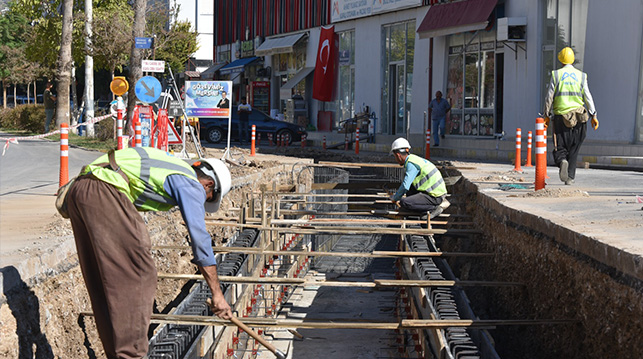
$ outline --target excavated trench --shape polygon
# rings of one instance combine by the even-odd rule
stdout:
[[[428,278],[520,282],[523,286],[449,288],[450,294],[440,287],[431,290],[427,297],[431,303],[411,300],[413,290],[381,291],[382,297],[373,298],[372,293],[352,290],[345,300],[362,300],[367,307],[374,301],[383,307],[391,308],[391,312],[377,320],[396,321],[398,316],[421,315],[422,307],[446,308],[444,314],[453,314],[452,308],[432,300],[438,297],[455,302],[458,317],[476,319],[570,319],[569,323],[512,326],[500,325],[487,329],[470,331],[452,330],[437,331],[443,340],[460,341],[459,349],[441,355],[456,358],[634,358],[643,357],[643,323],[643,284],[580,254],[539,230],[538,219],[526,213],[515,214],[477,190],[475,185],[462,178],[449,190],[454,195],[449,213],[468,215],[482,234],[466,236],[403,236],[403,243],[413,250],[437,250],[453,252],[494,253],[491,257],[461,257],[428,261],[420,257],[408,266],[422,269]],[[80,313],[91,311],[80,270],[72,257],[34,285],[19,287],[8,293],[0,308],[0,358],[105,358],[92,318]],[[187,358],[210,357],[215,349],[198,352],[195,345],[203,335],[214,337],[212,343],[233,343],[234,335],[223,337],[200,327],[168,326],[161,324],[150,329],[150,337],[163,358]],[[166,314],[184,310],[189,313],[202,314],[206,307],[191,302],[203,300],[202,286],[191,280],[159,279],[154,313]],[[406,355],[433,357],[430,340],[412,331],[406,330],[385,334],[377,341],[381,347],[375,356],[391,358]],[[261,175],[241,181],[218,215],[222,217],[239,216],[232,208],[239,208],[247,199],[246,188],[271,184],[292,184],[294,166],[281,167],[274,163],[276,169],[260,168]],[[322,273],[383,273],[390,267],[392,275],[405,265],[397,261],[355,262],[348,266],[343,262],[315,259],[305,266],[299,265],[300,275]],[[168,213],[144,214],[154,243],[160,245],[187,245],[186,233],[177,210]],[[400,245],[397,239],[383,234],[359,249],[354,248],[355,238],[318,235],[301,241],[316,250],[359,251]],[[194,273],[189,249],[171,251],[159,249],[154,251],[159,273]],[[244,237],[250,247],[259,233],[254,231],[237,233],[233,228],[212,226],[212,234],[216,245],[232,244]],[[388,169],[349,169],[351,181],[372,181],[400,175]],[[304,344],[314,344],[325,331],[300,330],[307,340],[293,344],[292,357],[314,357]],[[269,352],[257,350],[244,334],[236,337],[237,357],[270,357]],[[302,298],[307,290],[289,288],[283,296],[282,314],[291,312],[295,300]],[[230,256],[232,273],[239,262],[245,263],[235,269],[251,274],[258,262],[248,262],[247,258]],[[227,357],[230,348],[225,348],[215,357]],[[341,205],[330,208],[336,212],[347,209]],[[180,346],[184,353],[170,356],[176,349]],[[293,273],[292,263],[281,271]],[[249,315],[258,314],[258,309],[251,306]],[[449,170],[449,176],[458,176],[457,171]],[[368,339],[370,332],[364,330],[362,336]],[[332,291],[321,296],[332,297]],[[417,348],[417,337],[423,338]],[[61,226],[69,225],[59,219]]]

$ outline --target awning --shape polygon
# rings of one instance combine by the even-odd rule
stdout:
[[[225,66],[225,63],[219,63],[211,66],[206,69],[205,71],[201,72],[201,78],[204,79],[213,79],[216,72],[217,71],[224,66]]]
[[[186,77],[195,78],[200,77],[200,72],[198,71],[185,71],[185,73]]]
[[[296,34],[283,37],[273,38],[268,39],[261,44],[255,51],[255,56],[266,56],[283,53],[289,53],[293,52],[294,46],[304,37],[308,35],[305,33]]]
[[[292,97],[292,89],[300,82],[304,79],[316,69],[313,66],[308,68],[304,68],[301,70],[292,78],[287,82],[280,88],[280,98],[285,100]]]
[[[238,59],[220,68],[219,71],[221,75],[234,74],[240,73],[244,71],[245,66],[259,59],[258,57],[250,57]]]
[[[496,6],[497,0],[468,0],[431,6],[422,22],[417,30],[420,38],[429,38],[448,35],[458,33],[483,29],[488,25],[488,19],[491,13]]]

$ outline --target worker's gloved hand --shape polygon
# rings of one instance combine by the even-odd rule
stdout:
[[[597,130],[599,126],[599,122],[596,116],[594,116],[591,121],[591,124],[594,130]]]
[[[544,123],[545,129],[547,129],[550,123],[550,118],[551,117],[548,116],[544,117]]]

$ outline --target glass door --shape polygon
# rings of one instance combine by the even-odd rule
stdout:
[[[390,86],[389,99],[390,109],[389,114],[390,134],[404,134],[405,132],[406,95],[405,74],[405,66],[403,62],[389,64],[389,73],[390,77],[389,82]]]

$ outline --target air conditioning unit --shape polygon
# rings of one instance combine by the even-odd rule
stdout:
[[[505,17],[497,19],[497,41],[503,41],[524,42],[526,39],[526,31],[527,17]]]

